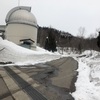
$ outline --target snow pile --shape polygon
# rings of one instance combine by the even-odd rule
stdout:
[[[55,59],[57,59],[61,57],[61,56],[47,51],[39,47],[37,47],[35,51],[24,48],[17,45],[11,42],[6,40],[2,40],[2,38],[0,38],[0,62],[12,62],[17,65],[26,65],[31,64],[29,65],[33,64],[31,65],[38,63],[40,63],[48,61]]]
[[[69,56],[73,57],[78,61],[79,65],[79,67],[77,71],[79,72],[77,80],[75,84],[76,88],[76,90],[72,95],[75,99],[76,100],[100,100],[100,53],[95,51],[89,51],[89,50],[84,52],[80,55],[76,54],[74,55],[73,53],[67,54],[62,56],[57,53],[52,53],[45,50],[41,48],[37,47],[37,49],[35,51],[24,48],[17,45],[13,43],[6,40],[2,40],[0,37],[0,62],[12,62],[16,65],[32,65],[37,63],[41,63],[49,61],[60,58],[60,57],[67,56],[67,57]]]
[[[72,96],[76,99],[74,100],[100,100],[100,53],[95,51],[86,51],[81,55],[86,55],[82,57],[79,57],[77,60],[79,64],[79,67],[77,71],[79,72],[78,78],[75,84],[76,86],[76,90],[73,94],[72,92]]]

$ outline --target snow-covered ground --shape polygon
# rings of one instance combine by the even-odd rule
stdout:
[[[37,49],[33,51],[34,50],[30,50],[17,45],[7,40],[2,40],[2,38],[0,38],[0,62],[11,62],[15,65],[33,65],[39,63],[41,63],[53,60],[53,59],[57,59],[61,57],[61,55],[59,54],[52,53],[45,50],[39,47],[35,48]],[[2,66],[4,65],[0,65],[1,66]]]
[[[78,78],[75,84],[76,86],[76,90],[73,94],[72,92],[72,96],[76,99],[74,100],[100,100],[100,53],[95,51],[87,51],[83,52],[81,56],[81,57],[77,58],[75,56],[74,58],[78,61],[79,65],[79,67],[77,71],[79,72]],[[82,55],[87,55],[85,56],[82,57]]]
[[[70,51],[70,50],[71,49],[67,50],[67,54],[66,52],[63,52],[63,56],[68,56],[66,57],[70,56],[74,58],[74,59],[78,61],[78,70],[77,68],[78,73],[77,80],[75,84],[76,88],[76,91],[72,93],[72,95],[75,99],[76,100],[100,100],[100,53],[96,51],[90,50],[88,50],[84,52],[81,54],[76,54]]]
[[[76,86],[76,90],[72,95],[75,99],[76,100],[100,100],[100,53],[95,51],[89,51],[89,50],[84,52],[80,55],[78,54],[74,54],[71,52],[64,53],[64,55],[63,56],[57,53],[52,53],[45,50],[39,47],[37,47],[35,51],[27,49],[26,49],[15,44],[9,41],[5,40],[2,40],[0,37],[0,62],[13,62],[14,65],[33,65],[39,63],[41,63],[49,61],[60,58],[61,57],[66,56],[70,56],[77,60],[79,64],[79,67],[77,71],[79,72],[77,80],[75,84]],[[0,66],[3,66],[2,63]]]

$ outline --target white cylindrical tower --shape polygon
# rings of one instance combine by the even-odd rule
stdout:
[[[6,17],[6,20],[7,26],[5,30],[5,33],[6,37],[8,40],[13,42],[19,45],[29,48],[31,48],[31,49],[36,47],[37,41],[37,30],[38,26],[37,25],[37,21],[34,15],[30,12],[31,10],[31,8],[30,7],[26,7],[21,6],[13,8],[11,11],[9,11]]]

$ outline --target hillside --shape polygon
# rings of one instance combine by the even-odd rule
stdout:
[[[37,41],[39,43],[41,47],[44,47],[45,43],[46,37],[48,37],[48,33],[52,32],[50,33],[53,34],[55,37],[57,42],[57,46],[62,44],[62,42],[66,42],[66,39],[63,38],[71,38],[74,36],[72,35],[68,32],[59,31],[59,30],[53,28],[45,27],[39,27],[38,30],[38,34],[37,38],[38,36]]]
[[[94,50],[99,51],[99,49],[97,45],[97,38],[93,37],[91,37],[85,38],[81,36],[81,33],[80,36],[74,36],[70,33],[68,32],[64,32],[53,28],[45,27],[40,27],[38,28],[38,32],[37,41],[39,46],[44,48],[46,37],[48,37],[48,33],[50,33],[54,35],[55,37],[57,47],[62,47],[63,50],[64,47],[68,47],[66,48],[71,47],[73,51],[73,49],[80,51],[80,52],[86,50],[92,50],[90,49]]]

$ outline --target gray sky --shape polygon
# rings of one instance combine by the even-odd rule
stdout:
[[[100,0],[20,0],[20,6],[30,6],[32,7],[32,11],[31,11],[35,16],[37,20],[39,26],[45,26],[55,28],[59,30],[66,31],[64,32],[69,32],[74,35],[77,35],[79,27],[85,27],[86,30],[85,35],[86,36],[90,35],[92,33],[94,34],[97,28],[100,28]],[[0,24],[5,24],[5,19],[6,15],[10,9],[11,9],[16,6],[18,6],[18,0],[1,0],[0,3]]]

